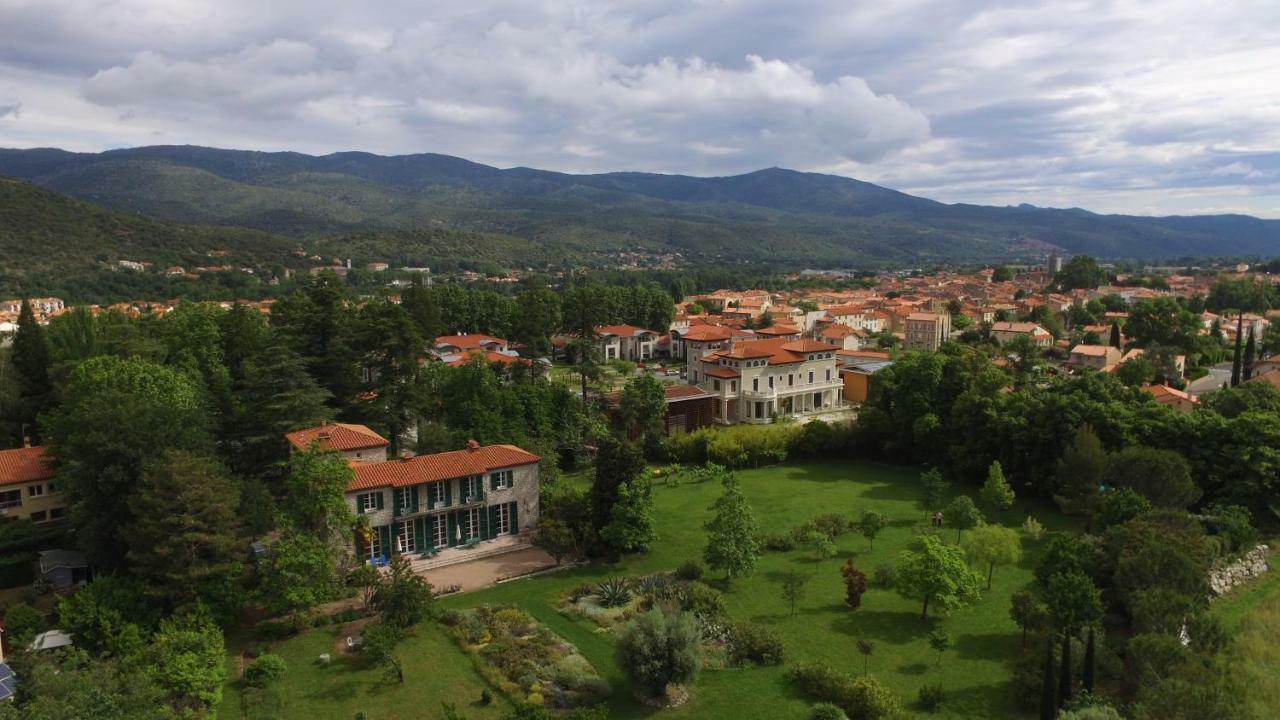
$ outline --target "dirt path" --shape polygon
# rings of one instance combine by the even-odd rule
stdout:
[[[454,585],[460,586],[462,591],[476,590],[493,584],[502,579],[534,572],[555,566],[555,560],[542,549],[532,546],[520,550],[490,557],[423,571],[422,574],[438,593]]]

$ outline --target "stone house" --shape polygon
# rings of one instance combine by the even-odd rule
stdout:
[[[55,479],[53,467],[44,446],[0,450],[0,522],[27,519],[37,523],[61,520],[66,516],[66,501]]]

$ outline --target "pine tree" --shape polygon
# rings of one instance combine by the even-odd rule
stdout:
[[[998,460],[991,463],[986,481],[980,492],[981,499],[997,511],[1005,510],[1012,506],[1015,499],[1015,494],[1005,477],[1000,463]]]
[[[211,459],[180,451],[171,451],[145,467],[141,481],[128,502],[134,521],[123,531],[129,547],[127,557],[131,573],[142,580],[149,595],[173,610],[193,609],[200,601],[213,608],[224,618],[239,609],[237,582],[240,573],[243,548],[239,538],[238,485]]]
[[[1096,661],[1095,652],[1095,633],[1093,628],[1091,627],[1088,632],[1086,648],[1085,649],[1083,673],[1083,691],[1087,693],[1093,693],[1095,688],[1095,665]]]
[[[1122,344],[1121,337],[1121,333],[1118,324],[1113,322],[1111,326],[1109,342],[1109,345],[1117,349],[1121,349]]]
[[[49,345],[43,329],[37,321],[29,301],[24,299],[21,307],[11,352],[11,361],[18,373],[19,385],[19,431],[32,439],[33,444],[39,444],[40,439],[37,418],[52,395],[48,371],[50,360]]]
[[[1039,716],[1041,720],[1054,720],[1057,713],[1057,706],[1055,692],[1055,678],[1053,656],[1053,643],[1050,641],[1045,643],[1045,660],[1042,670],[1042,684]]]
[[[305,360],[287,347],[276,344],[244,362],[244,379],[235,391],[236,406],[235,441],[239,449],[235,463],[237,470],[245,474],[258,475],[269,473],[287,458],[287,447],[282,436],[289,431],[318,424],[333,418],[333,411],[325,404],[332,396],[307,373]]]
[[[1242,375],[1243,381],[1248,381],[1252,378],[1256,354],[1257,352],[1253,326],[1251,325],[1248,336],[1243,355],[1242,364]]]
[[[1065,707],[1072,697],[1073,684],[1071,658],[1071,636],[1064,632],[1062,640],[1061,663],[1058,692],[1058,707]]]
[[[1242,365],[1242,346],[1243,336],[1242,332],[1243,326],[1243,312],[1240,312],[1237,324],[1236,340],[1233,360],[1232,373],[1230,383],[1231,387],[1235,387],[1239,385],[1241,381]]]
[[[1095,512],[1100,501],[1099,484],[1106,467],[1107,457],[1099,439],[1092,427],[1086,424],[1077,429],[1070,445],[1065,449],[1058,467],[1057,478],[1059,491],[1053,498],[1066,512],[1091,516]]]
[[[730,579],[742,574],[750,574],[754,569],[760,552],[756,537],[757,525],[754,515],[733,474],[729,473],[723,479],[724,493],[710,506],[715,516],[704,526],[708,534],[707,545],[704,551],[704,560],[712,569],[723,570]]]

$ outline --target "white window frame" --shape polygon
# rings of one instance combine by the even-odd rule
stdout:
[[[380,534],[376,528],[371,528],[371,538],[368,545],[367,556],[370,559],[374,559],[379,557],[383,554],[380,545]]]
[[[511,521],[510,504],[504,503],[496,506],[496,526],[493,531],[495,535],[512,534]]]
[[[480,536],[480,508],[471,508],[466,512],[463,536],[464,540],[470,540]]]
[[[447,547],[449,543],[448,530],[448,525],[445,516],[439,516],[434,524],[434,528],[433,537],[434,541],[433,545],[437,548],[443,548]]]
[[[395,488],[395,500],[397,508],[403,510],[412,510],[412,487]]]
[[[401,522],[397,536],[400,540],[401,548],[401,552],[410,552],[412,548],[417,547],[414,543],[415,538],[415,534],[412,522]]]
[[[357,496],[357,501],[358,511],[362,514],[376,511],[376,497],[375,493],[363,493]]]
[[[491,472],[491,484],[496,489],[508,489],[512,488],[514,484],[513,479],[513,471],[509,469]],[[496,484],[493,482],[496,478]]]
[[[427,500],[429,509],[435,509],[435,503],[445,503],[445,482],[437,482],[427,484]]]
[[[41,497],[45,495],[45,486],[42,484],[35,484],[27,486],[28,493],[28,497]]]

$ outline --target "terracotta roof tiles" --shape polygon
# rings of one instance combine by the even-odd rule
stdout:
[[[381,487],[402,487],[443,480],[484,474],[491,471],[539,462],[540,457],[512,445],[492,445],[475,448],[420,456],[404,459],[373,463],[353,463],[355,477],[348,487],[348,492]]]
[[[345,452],[364,449],[389,446],[388,441],[364,425],[337,423],[328,423],[323,425],[299,430],[286,434],[286,438],[296,449],[305,450],[314,442],[318,442],[321,447]]]
[[[36,446],[35,447],[0,450],[0,486],[48,479],[53,477],[53,470],[50,459],[46,457],[46,446]]]

